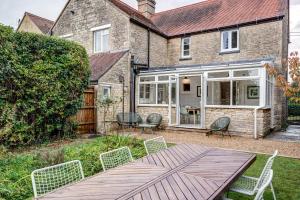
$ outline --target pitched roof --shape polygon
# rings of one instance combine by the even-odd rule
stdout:
[[[90,56],[91,72],[91,76],[90,80],[93,81],[97,81],[115,64],[129,51],[127,50],[125,51],[116,52],[110,53],[101,53]]]
[[[27,16],[28,16],[35,25],[45,34],[47,34],[50,30],[54,23],[55,22],[48,19],[44,18],[41,17],[28,12],[25,12],[24,17]]]
[[[157,32],[163,35],[165,34],[157,27],[156,27],[150,19],[145,17],[143,14],[134,8],[133,8],[127,4],[120,0],[110,0],[113,4],[128,15],[129,15],[130,19],[145,26],[149,28],[153,31]]]
[[[287,6],[287,0],[209,0],[205,1],[178,8],[157,13],[150,18],[153,24],[169,37],[198,32],[211,30],[243,24],[265,20],[284,16],[285,9]]]

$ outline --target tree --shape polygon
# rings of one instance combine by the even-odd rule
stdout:
[[[277,86],[284,92],[285,96],[289,97],[289,100],[292,101],[296,102],[300,102],[300,62],[298,52],[293,52],[288,59],[289,60],[283,62],[283,65],[288,67],[284,67],[284,71],[280,71],[276,68],[270,64],[265,64],[266,69],[269,74],[275,77]],[[285,73],[288,73],[289,77],[290,77],[291,81],[285,76]]]

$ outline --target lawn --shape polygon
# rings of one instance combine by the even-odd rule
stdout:
[[[57,150],[61,148],[59,144],[43,146],[23,152],[8,153],[0,158],[0,199],[11,199],[16,200],[31,199],[33,194],[31,187],[30,173],[35,169],[46,166],[53,163],[78,159],[82,161],[84,172],[86,176],[90,176],[101,171],[101,165],[99,159],[99,154],[108,150],[124,146],[129,146],[135,159],[144,156],[146,153],[143,146],[143,141],[134,138],[110,136],[106,138],[99,138],[88,140],[81,140],[70,143],[63,144],[63,150]],[[274,163],[274,179],[273,183],[275,188],[278,199],[284,199],[295,200],[300,199],[300,175],[299,171],[300,167],[300,160],[278,157]],[[257,160],[247,172],[247,175],[258,176],[264,165],[268,157],[264,155],[258,155]],[[228,197],[238,200],[254,199],[232,193],[230,193]],[[270,191],[266,191],[265,200],[272,199],[272,195]]]

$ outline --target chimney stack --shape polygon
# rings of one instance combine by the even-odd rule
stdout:
[[[155,0],[137,0],[138,2],[138,11],[140,11],[145,17],[150,18],[154,13],[155,15],[155,7],[156,3]]]

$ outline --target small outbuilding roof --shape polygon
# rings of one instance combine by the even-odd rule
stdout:
[[[111,67],[117,63],[128,51],[128,50],[124,51],[114,52],[101,53],[95,54],[91,56],[90,55],[91,72],[91,76],[90,80],[93,82],[98,81],[107,71],[111,69]]]
[[[24,17],[27,16],[31,19],[32,22],[40,29],[42,33],[47,34],[51,29],[54,23],[55,22],[48,19],[38,16],[28,12],[25,12],[24,16],[22,20],[23,22]],[[20,25],[22,23],[21,21]]]

